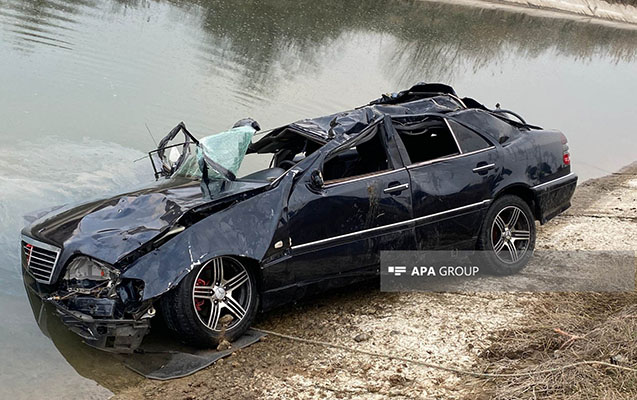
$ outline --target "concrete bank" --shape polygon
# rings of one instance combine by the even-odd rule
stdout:
[[[578,21],[582,21],[622,28],[637,29],[637,2],[633,5],[614,2],[610,3],[603,0],[450,0],[422,0],[427,1],[470,6],[478,6],[482,8],[507,10],[513,12],[520,12],[537,16],[553,18],[566,18]]]
[[[600,0],[486,0],[492,2],[509,4],[526,7],[553,10],[575,14],[583,16],[633,24],[637,24],[637,7],[630,5],[617,3],[615,2],[611,3]]]

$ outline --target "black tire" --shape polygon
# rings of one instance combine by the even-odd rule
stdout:
[[[253,269],[237,258],[224,256],[214,258],[196,268],[183,279],[177,287],[162,297],[160,307],[165,324],[175,335],[180,340],[188,344],[205,348],[216,347],[220,341],[224,339],[231,342],[241,336],[251,325],[257,312],[259,301],[255,275]],[[220,295],[224,286],[224,278],[215,282],[214,271],[218,271],[218,263],[221,263],[222,278],[224,273],[233,269],[243,268],[247,277],[247,281],[239,286],[235,290],[240,291],[240,299],[234,299],[234,290],[229,290],[224,296],[222,301]],[[210,295],[210,299],[195,298],[195,286],[197,286],[197,296]],[[237,303],[245,313],[241,319],[236,316],[241,314],[236,305]],[[230,285],[234,279],[231,275],[225,283]],[[219,309],[219,313],[212,313],[213,309]],[[217,324],[211,321],[217,316]],[[213,328],[206,326],[209,320]]]
[[[478,238],[477,247],[481,263],[480,268],[486,272],[498,275],[510,275],[519,272],[526,266],[532,255],[534,249],[536,237],[535,220],[528,204],[522,199],[513,195],[504,195],[493,202],[487,213]],[[514,223],[513,227],[507,226],[511,223],[516,211],[519,210],[518,218]],[[526,222],[528,227],[525,231],[522,225]],[[526,235],[526,230],[528,230],[528,239],[523,239]],[[503,222],[506,229],[500,229]],[[497,216],[501,218],[496,221]],[[507,221],[507,217],[512,218]]]

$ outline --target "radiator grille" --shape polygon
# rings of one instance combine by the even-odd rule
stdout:
[[[60,252],[60,249],[50,245],[34,241],[27,238],[28,239],[22,241],[22,250],[24,254],[24,259],[25,265],[30,274],[39,282],[47,284],[50,284]]]

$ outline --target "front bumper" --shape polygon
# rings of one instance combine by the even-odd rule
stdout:
[[[25,288],[45,302],[53,305],[62,322],[73,332],[81,337],[86,344],[101,350],[120,353],[130,353],[139,347],[144,337],[150,328],[150,319],[144,319],[137,320],[131,319],[117,319],[95,318],[91,315],[70,309],[57,300],[51,299],[51,295],[46,286],[39,283],[27,272],[23,268],[23,277]]]

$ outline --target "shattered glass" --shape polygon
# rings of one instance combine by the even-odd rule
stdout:
[[[179,176],[194,179],[202,179],[202,172],[201,168],[204,164],[204,154],[215,162],[236,175],[245,156],[249,145],[256,130],[250,126],[239,126],[226,131],[205,137],[200,140],[200,144],[196,149],[195,155],[191,153],[175,172],[173,176]],[[223,175],[209,167],[209,179],[224,179]]]

